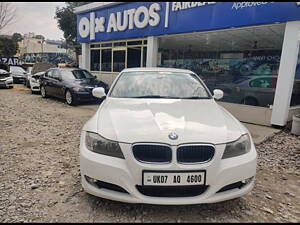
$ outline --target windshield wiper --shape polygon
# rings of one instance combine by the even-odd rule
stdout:
[[[144,96],[140,96],[130,97],[133,98],[172,98],[173,99],[178,97],[165,96],[155,95],[146,95]]]
[[[180,98],[183,99],[209,99],[209,97],[205,97],[195,96],[190,96],[192,97]]]

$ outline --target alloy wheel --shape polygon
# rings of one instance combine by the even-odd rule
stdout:
[[[41,86],[41,94],[44,99],[46,96],[46,91],[44,87],[45,86]]]
[[[66,96],[65,96],[67,104],[72,105],[73,101],[73,98],[71,93],[69,92],[71,91],[67,91],[66,94]]]

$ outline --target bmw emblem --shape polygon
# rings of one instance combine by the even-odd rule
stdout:
[[[178,136],[175,132],[171,132],[168,136],[171,140],[175,140],[179,137]]]

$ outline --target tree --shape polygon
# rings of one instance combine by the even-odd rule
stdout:
[[[6,63],[0,62],[0,69],[2,69],[8,71],[9,71],[9,67]]]
[[[54,18],[57,20],[58,26],[63,32],[64,34],[64,38],[66,39],[66,43],[68,47],[68,48],[72,48],[75,49],[77,63],[78,61],[78,55],[80,54],[81,48],[80,44],[76,41],[77,31],[77,23],[76,14],[73,12],[75,7],[76,7],[91,3],[92,2],[66,2],[66,7],[59,8],[58,6],[56,9],[56,13]]]
[[[12,39],[16,42],[22,41],[23,40],[23,36],[19,33],[15,33],[12,35]]]
[[[0,37],[0,56],[11,57],[15,55],[17,51],[17,43],[13,40],[10,38],[5,37],[1,36]]]
[[[16,14],[16,10],[10,3],[6,2],[0,2],[0,32],[6,27],[14,22]]]

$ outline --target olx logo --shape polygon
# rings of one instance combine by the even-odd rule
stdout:
[[[97,18],[94,12],[91,12],[89,16],[91,18],[83,17],[79,20],[78,28],[79,34],[82,38],[86,38],[90,35],[90,40],[95,40],[95,33],[102,32],[108,32],[106,33],[115,32],[120,32],[124,31],[128,29],[130,30],[136,28],[140,29],[149,26],[157,26],[160,21],[160,16],[158,12],[161,11],[161,7],[159,3],[153,3],[148,8],[145,6],[139,6],[141,7],[125,10],[122,12],[111,13],[107,22],[107,26],[105,26],[106,18],[102,17]]]

